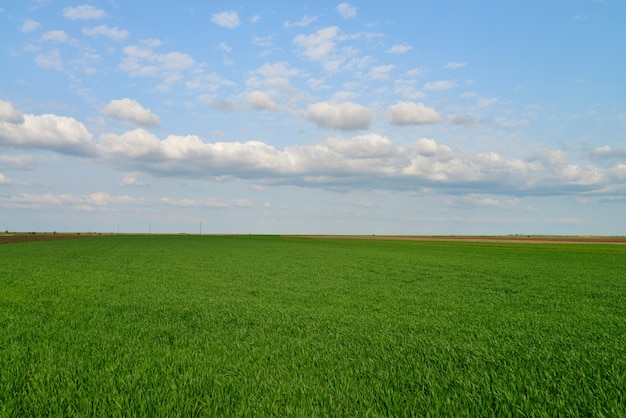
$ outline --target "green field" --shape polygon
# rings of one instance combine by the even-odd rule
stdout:
[[[449,416],[626,416],[626,245],[480,243],[326,239],[268,236],[144,236],[111,236],[52,242],[35,242],[0,246],[0,416]]]

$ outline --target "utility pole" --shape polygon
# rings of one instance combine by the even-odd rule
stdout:
[[[202,235],[202,223],[200,220],[200,235]]]

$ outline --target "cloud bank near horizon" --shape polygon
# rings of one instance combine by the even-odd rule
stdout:
[[[133,171],[163,176],[195,177],[201,179],[226,178],[251,179],[263,184],[286,184],[334,189],[349,187],[390,190],[416,190],[427,188],[450,194],[486,192],[514,196],[537,195],[576,195],[582,193],[619,197],[626,192],[626,164],[614,164],[604,168],[567,162],[564,151],[544,149],[522,158],[506,158],[494,152],[478,153],[449,147],[429,138],[418,138],[406,145],[395,145],[390,138],[374,133],[351,136],[330,136],[316,144],[287,146],[282,150],[261,141],[210,142],[196,135],[171,135],[161,138],[141,127],[118,134],[106,132],[95,138],[81,122],[69,117],[48,114],[42,115],[25,114],[6,101],[0,101],[0,144],[17,148],[34,148],[87,158],[124,172]],[[107,115],[148,126],[158,124],[160,118],[134,100],[112,100],[103,111]],[[422,106],[404,102],[389,108],[387,118],[392,123],[425,123],[439,120],[437,113]],[[360,105],[330,108],[337,129],[353,125],[366,110],[367,120],[372,119],[372,112]],[[606,159],[622,156],[625,151],[604,146],[588,151],[590,157]],[[328,109],[324,106],[320,108],[321,115]]]

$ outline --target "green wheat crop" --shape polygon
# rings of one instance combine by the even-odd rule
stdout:
[[[519,244],[322,239],[269,236],[152,236],[115,236],[0,246],[0,416],[459,416],[626,416],[626,246]]]

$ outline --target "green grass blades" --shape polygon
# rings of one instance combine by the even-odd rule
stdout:
[[[363,416],[624,416],[626,412],[626,247],[614,245],[558,245],[323,239],[269,236],[111,236],[78,240],[4,245],[0,249],[0,416]]]

